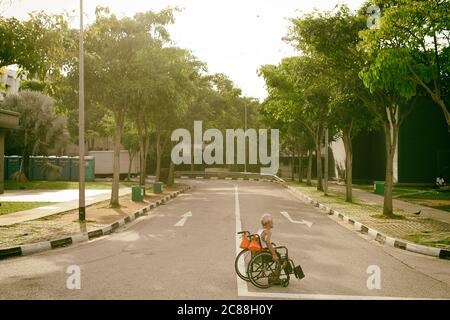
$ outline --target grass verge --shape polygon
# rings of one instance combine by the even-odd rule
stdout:
[[[53,202],[1,202],[0,211],[0,215],[3,215],[16,212],[27,210],[39,207],[42,207],[54,204]]]
[[[400,200],[429,207],[436,209],[445,211],[450,212],[450,192],[440,191],[436,189],[426,188],[398,187],[394,187],[393,192],[393,197]],[[353,187],[359,189],[369,192],[373,192],[373,186],[368,184],[354,184]]]
[[[447,242],[450,237],[450,224],[435,220],[415,215],[412,213],[397,209],[392,217],[387,217],[382,214],[382,206],[378,204],[366,202],[358,199],[351,203],[345,202],[345,193],[331,190],[327,197],[313,186],[308,186],[294,182],[288,182],[291,186],[319,202],[340,212],[371,228],[394,238],[403,239],[420,244],[424,244],[435,247],[450,249],[450,244]],[[420,237],[417,235],[427,235]]]

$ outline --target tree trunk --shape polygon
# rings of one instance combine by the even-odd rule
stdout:
[[[157,131],[156,142],[156,164],[155,181],[159,181],[160,180],[161,162],[161,145],[160,141],[161,135],[159,130]]]
[[[139,169],[140,173],[139,182],[140,186],[145,186],[145,166],[146,168],[145,157],[146,157],[145,152],[144,144],[142,140],[143,139],[140,139],[139,144],[139,161],[140,161],[139,165]]]
[[[29,158],[30,156],[28,150],[28,135],[25,129],[24,138],[24,148],[23,150],[21,162],[18,176],[16,176],[17,181],[20,182],[25,182],[30,178],[29,173]]]
[[[316,137],[316,142],[315,140],[316,148],[316,159],[317,169],[316,167],[317,175],[317,190],[322,191],[323,191],[322,171],[321,151],[322,132],[320,132]]]
[[[295,169],[295,153],[292,153],[290,161],[291,169],[291,180],[294,181],[295,179],[294,173]]]
[[[397,132],[395,128],[391,128],[390,124],[385,123],[384,128],[386,148],[386,168],[385,177],[384,196],[383,215],[389,216],[393,215],[393,202],[392,198],[393,184],[393,162],[395,151],[396,141],[396,137],[393,135]]]
[[[140,165],[140,177],[139,181],[140,185],[145,187],[146,175],[146,162],[148,151],[148,136],[142,134],[139,140],[139,144],[140,162],[139,167]]]
[[[193,172],[194,172],[195,168],[194,161],[194,144],[191,144],[191,160],[190,171]]]
[[[312,150],[309,150],[308,153],[308,163],[307,176],[307,180],[306,184],[309,186],[313,185],[312,184],[311,182],[312,174],[312,167],[313,157]]]
[[[388,109],[387,111],[388,115],[388,119],[384,123],[384,127],[386,150],[386,168],[385,181],[384,196],[383,215],[389,216],[393,215],[393,204],[392,195],[394,179],[393,174],[393,164],[397,143],[398,136],[399,122],[397,118],[396,120],[397,115],[390,116]]]
[[[445,120],[446,120],[449,132],[450,132],[450,112],[449,112],[445,103],[443,99],[436,95],[432,95],[432,98],[435,103],[440,107],[444,114]]]
[[[116,207],[120,206],[119,199],[119,194],[120,172],[120,161],[121,141],[121,137],[124,119],[124,114],[121,112],[118,113],[115,120],[116,124],[114,140],[114,154],[113,175],[112,188],[110,204],[112,207]]]
[[[173,162],[170,162],[168,177],[168,181],[167,185],[169,186],[173,186],[174,182],[174,176],[175,166]]]
[[[348,132],[343,132],[343,139],[346,157],[345,163],[346,183],[346,201],[348,202],[352,202],[352,143],[350,135]]]
[[[303,182],[302,175],[302,159],[301,148],[299,144],[298,149],[298,182],[301,183]]]

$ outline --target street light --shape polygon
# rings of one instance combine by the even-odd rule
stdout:
[[[245,125],[245,130],[244,135],[246,134],[247,130],[247,105],[245,105],[245,122],[244,127]],[[244,172],[247,173],[247,146],[245,149],[245,159],[244,168]],[[244,137],[244,141],[246,145],[247,143],[247,141]]]
[[[86,214],[85,201],[85,161],[84,157],[85,153],[84,146],[85,148],[84,135],[84,44],[83,35],[84,31],[83,14],[83,0],[80,0],[80,27],[79,50],[79,221],[84,223]]]

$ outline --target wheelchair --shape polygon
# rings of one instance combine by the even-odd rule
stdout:
[[[280,285],[287,288],[292,274],[298,279],[302,279],[304,276],[300,266],[296,267],[293,261],[289,258],[288,249],[284,246],[276,246],[273,242],[272,244],[279,258],[279,261],[274,261],[270,252],[267,248],[262,248],[262,244],[259,235],[250,233],[249,231],[242,231],[237,233],[242,236],[243,240],[241,244],[242,251],[237,256],[235,262],[235,269],[238,276],[243,280],[251,283],[258,288],[265,289],[275,285]],[[245,245],[249,243],[253,240],[258,242],[260,250],[251,250]]]

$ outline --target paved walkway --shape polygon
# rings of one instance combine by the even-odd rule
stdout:
[[[72,201],[78,199],[78,189],[70,189],[68,190],[20,190],[6,191],[4,194],[0,195],[0,202],[56,202],[60,203]],[[111,191],[107,189],[86,189],[86,200],[94,199],[98,196],[111,193]]]
[[[53,205],[40,207],[28,210],[8,214],[0,216],[0,226],[7,226],[27,221],[38,219],[68,211],[73,210],[78,208],[78,192],[77,188],[72,190],[31,190],[7,191],[4,195],[0,196],[0,202],[58,202]],[[107,189],[86,189],[86,206],[103,201],[108,200],[110,197],[111,191]],[[119,191],[119,196],[125,195],[131,192],[131,188],[121,188]]]
[[[420,217],[429,218],[450,224],[450,213],[445,211],[432,208],[396,199],[393,199],[393,204],[395,209],[401,209],[412,213],[421,211]],[[374,203],[379,205],[383,205],[383,196],[382,196],[359,189],[353,188],[353,197],[370,203]],[[345,193],[345,185],[340,185],[333,183],[329,183],[329,189]]]

